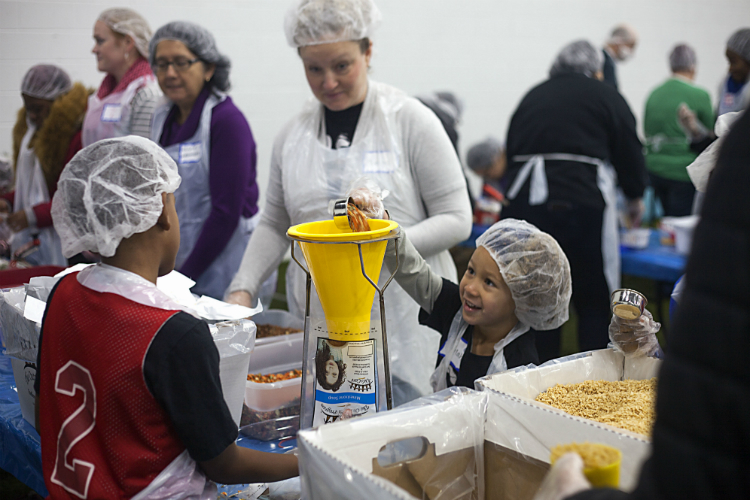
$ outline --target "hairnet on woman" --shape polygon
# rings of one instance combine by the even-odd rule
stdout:
[[[11,240],[11,250],[14,254],[23,249],[38,238],[39,248],[24,258],[29,264],[66,266],[67,262],[61,251],[59,238],[52,226],[50,211],[50,195],[54,192],[58,178],[65,165],[81,147],[81,125],[86,109],[89,92],[81,83],[73,83],[68,75],[62,68],[52,65],[35,65],[27,71],[21,83],[21,96],[24,106],[19,110],[13,132],[13,165],[15,169],[15,189],[0,198],[0,212],[8,213],[7,224],[15,233]]]
[[[414,98],[397,89],[369,78],[368,69],[372,60],[375,29],[381,20],[381,12],[372,0],[304,0],[294,2],[283,23],[288,44],[297,50],[313,98],[283,128],[274,143],[266,208],[247,248],[242,266],[227,291],[229,300],[247,304],[256,297],[263,281],[279,264],[289,246],[285,231],[292,225],[331,218],[327,208],[330,200],[345,197],[353,182],[366,174],[371,176],[383,191],[390,192],[383,202],[393,218],[398,222],[438,273],[456,280],[455,266],[447,249],[468,237],[471,226],[471,212],[466,185],[458,158],[437,116]],[[434,366],[434,354],[439,339],[435,333],[417,324],[417,308],[400,288],[392,284],[385,291],[386,316],[394,389],[394,403],[399,404],[429,392],[428,378]],[[288,266],[287,294],[290,311],[300,318],[305,314],[305,279],[298,266]],[[315,295],[312,300],[313,315],[323,314]]]
[[[256,179],[256,145],[249,125],[244,115],[225,92],[229,90],[230,59],[219,51],[215,38],[207,29],[194,23],[177,21],[162,26],[154,34],[149,45],[149,59],[167,101],[154,111],[151,139],[164,148],[177,164],[183,180],[180,188],[175,193],[175,202],[180,221],[181,243],[175,268],[196,282],[192,293],[221,298],[238,268],[251,233],[259,218],[258,201],[259,191]]]
[[[83,128],[83,145],[87,146],[101,139],[133,134],[148,138],[152,115],[160,93],[147,59],[151,30],[146,20],[139,13],[127,8],[111,8],[102,12],[94,24],[93,38],[95,42],[92,52],[96,57],[98,70],[107,73],[95,95],[91,95]]]
[[[501,217],[525,220],[554,237],[569,259],[573,282],[572,299],[579,317],[578,327],[579,347],[584,351],[606,347],[608,340],[606,333],[610,321],[609,296],[619,285],[620,275],[615,183],[619,183],[627,200],[628,216],[635,226],[639,226],[643,208],[642,197],[647,178],[641,144],[636,133],[635,119],[626,101],[614,88],[601,82],[602,54],[587,40],[578,40],[563,46],[551,67],[549,79],[535,86],[522,98],[509,123],[506,148],[508,163],[506,178],[509,187],[505,193],[510,204],[501,211]],[[537,333],[540,362],[559,357],[559,331]]]

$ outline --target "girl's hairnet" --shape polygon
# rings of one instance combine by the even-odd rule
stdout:
[[[553,237],[525,221],[513,219],[503,219],[492,226],[476,240],[477,247],[485,247],[497,264],[502,276],[510,290],[516,306],[515,313],[518,319],[536,330],[549,330],[561,326],[568,318],[568,308],[572,290],[570,266],[566,255]]]
[[[32,97],[53,101],[60,96],[67,93],[72,87],[72,83],[68,74],[62,69],[53,65],[36,65],[29,69],[25,75],[21,87],[21,92]]]
[[[474,145],[468,150],[466,158],[467,166],[476,172],[481,173],[488,169],[492,166],[496,159],[502,152],[504,148],[503,143],[492,137],[488,137],[487,139]]]
[[[122,239],[146,231],[155,225],[163,209],[161,193],[174,193],[181,181],[175,162],[159,145],[144,138],[132,136],[101,140],[79,151],[66,166],[60,176],[57,190],[53,198],[51,211],[54,227],[61,239],[63,255],[68,258],[85,250],[95,252],[105,257],[113,256]]]
[[[744,28],[737,31],[731,36],[727,42],[727,49],[731,50],[742,57],[746,61],[750,64],[750,28]]]
[[[585,40],[579,40],[566,45],[557,56],[549,72],[550,78],[560,74],[573,73],[579,73],[591,77],[601,70],[603,65],[603,55],[601,50],[597,49],[589,42]]]
[[[146,20],[139,13],[127,8],[112,8],[106,10],[100,14],[98,20],[107,25],[112,31],[121,35],[129,35],[134,40],[136,48],[139,54],[145,58],[148,58],[148,52],[149,42],[152,32]]]
[[[285,19],[285,32],[287,40],[290,46],[297,48],[304,46],[358,40],[371,37],[374,30],[381,19],[381,13],[372,0],[302,0],[297,6],[293,6],[288,12]]]
[[[201,26],[191,22],[183,21],[175,21],[160,27],[154,34],[149,47],[150,59],[150,65],[155,66],[156,49],[159,42],[163,40],[175,40],[181,42],[204,63],[215,65],[215,71],[210,83],[220,91],[227,91],[230,87],[229,74],[231,66],[230,59],[218,50],[214,36],[207,30]]]
[[[670,68],[672,72],[683,71],[689,71],[695,68],[697,60],[695,51],[687,44],[680,44],[675,46],[669,56]]]

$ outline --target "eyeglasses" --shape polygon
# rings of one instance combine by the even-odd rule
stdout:
[[[177,59],[173,61],[157,61],[153,66],[154,71],[157,73],[167,73],[169,66],[173,66],[176,71],[180,73],[187,71],[193,64],[200,61],[200,58],[196,58],[191,60],[185,59]]]

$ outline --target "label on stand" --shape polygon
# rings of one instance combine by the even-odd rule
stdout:
[[[313,427],[377,412],[377,408],[376,341],[372,340],[343,342],[324,338],[317,338],[317,347],[315,359],[315,404],[313,420]]]

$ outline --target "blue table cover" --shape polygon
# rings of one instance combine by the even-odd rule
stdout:
[[[14,476],[45,498],[48,494],[42,473],[40,437],[34,427],[23,419],[10,360],[8,356],[0,355],[0,467]],[[284,439],[266,442],[240,436],[236,441],[239,446],[267,452],[284,453],[296,447],[296,439]],[[219,493],[226,492],[228,496],[241,491],[248,485],[219,485]]]

